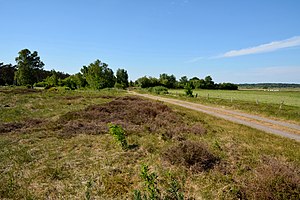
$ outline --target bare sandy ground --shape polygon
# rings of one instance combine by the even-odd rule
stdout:
[[[234,111],[226,109],[213,107],[184,101],[180,100],[162,97],[146,94],[142,94],[130,91],[129,93],[135,95],[144,97],[176,105],[190,109],[198,111],[224,119],[230,121],[248,126],[269,133],[275,134],[280,136],[285,137],[299,141],[300,141],[300,127],[299,125],[275,120],[238,111]]]

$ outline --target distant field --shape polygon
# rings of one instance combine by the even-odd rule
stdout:
[[[194,89],[193,94],[198,94],[199,97],[206,97],[213,98],[226,99],[231,100],[232,97],[233,100],[239,100],[244,101],[255,102],[255,104],[258,99],[258,102],[265,103],[279,104],[283,101],[285,105],[295,106],[300,107],[300,91],[273,91],[251,90],[239,90],[235,91],[221,90],[195,90]],[[169,93],[174,94],[184,94],[184,90],[169,90]]]
[[[169,90],[169,94],[165,95],[168,97],[189,101],[206,105],[210,105],[218,107],[223,107],[234,110],[238,110],[254,114],[268,117],[279,120],[290,121],[291,123],[295,123],[300,124],[300,91],[273,91],[251,90],[239,90],[235,91],[221,90],[193,90],[194,98],[189,97],[185,96],[184,90]],[[195,97],[197,93],[197,99]]]

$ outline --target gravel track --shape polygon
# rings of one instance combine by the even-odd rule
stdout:
[[[185,101],[174,99],[156,96],[147,94],[142,94],[130,91],[129,93],[135,95],[157,100],[176,105],[190,109],[198,111],[224,119],[230,121],[248,126],[269,133],[275,134],[284,137],[300,141],[300,126],[298,125],[280,121],[245,113],[237,111],[228,110],[226,109],[213,107]]]

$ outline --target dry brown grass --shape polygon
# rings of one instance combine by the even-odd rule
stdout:
[[[296,200],[300,199],[300,170],[296,168],[290,164],[285,163],[276,159],[264,158],[262,163],[254,172],[254,177],[246,180],[243,184],[242,189],[243,199],[260,199],[265,200],[269,199],[272,200],[283,199]]]
[[[167,106],[162,103],[146,100],[136,97],[125,96],[116,99],[108,103],[100,105],[92,105],[81,111],[70,112],[60,117],[60,118],[57,122],[56,128],[61,130],[61,135],[70,137],[75,134],[85,133],[88,134],[99,134],[108,133],[107,124],[112,123],[120,125],[124,128],[127,134],[138,134],[142,132],[155,133],[162,134],[163,138],[167,139],[179,137],[185,133],[204,134],[205,130],[200,123],[189,126],[184,122],[183,118],[173,111]]]
[[[114,99],[115,97],[116,96],[107,95],[103,95],[91,96],[76,95],[72,96],[68,96],[56,97],[60,99],[71,100],[84,99],[84,98],[88,99],[95,98],[110,99]]]
[[[0,92],[7,94],[25,94],[38,93],[42,92],[42,90],[30,89],[20,88],[17,88],[13,89],[0,89]]]
[[[144,190],[144,183],[140,178],[140,168],[142,164],[148,165],[158,176],[158,180],[162,196],[168,193],[169,185],[169,173],[182,184],[182,191],[186,199],[264,199],[275,199],[294,198],[291,194],[298,194],[299,187],[294,187],[299,180],[299,170],[300,162],[299,143],[263,133],[254,129],[232,123],[201,113],[174,106],[167,106],[159,102],[149,101],[134,97],[113,98],[109,95],[122,96],[114,91],[63,91],[47,92],[18,95],[0,93],[1,105],[15,105],[10,108],[3,108],[0,113],[0,126],[3,134],[0,134],[0,199],[87,199],[87,192],[91,199],[132,199],[134,189]],[[126,131],[128,143],[138,147],[124,152],[114,141],[112,136],[107,133],[107,122],[121,125]],[[289,196],[267,196],[282,193],[289,192]],[[261,156],[266,156],[274,159],[261,161]],[[275,186],[271,184],[280,177],[285,181],[275,181]],[[170,161],[164,156],[168,155]]]
[[[0,134],[3,134],[12,132],[21,131],[30,128],[32,128],[40,126],[45,123],[45,120],[35,119],[28,119],[22,122],[14,122],[4,123],[0,123]]]
[[[163,154],[163,158],[173,164],[184,166],[189,169],[195,172],[207,171],[208,170],[214,167],[214,166],[218,161],[219,159],[210,152],[205,144],[199,142],[187,141],[183,141],[176,145],[172,146],[166,150]]]

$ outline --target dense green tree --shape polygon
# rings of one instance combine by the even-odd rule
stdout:
[[[162,85],[168,88],[175,88],[176,84],[176,77],[173,75],[169,75],[165,73],[161,74],[160,73],[160,77],[159,80],[161,84]]]
[[[214,80],[213,82],[211,76],[206,76],[204,80],[205,82],[205,88],[208,89],[215,89],[215,87]]]
[[[14,76],[16,69],[16,67],[11,64],[6,64],[0,63],[0,85],[13,85],[14,81]]]
[[[17,85],[29,85],[32,87],[34,83],[38,82],[38,75],[39,71],[43,69],[44,64],[40,59],[36,50],[32,54],[31,51],[27,49],[22,49],[18,54],[19,56],[15,59],[17,63],[17,70],[15,74],[15,78]]]
[[[143,77],[142,77],[136,80],[136,85],[142,88],[147,88],[151,87],[160,86],[161,84],[159,80],[157,78],[153,77],[149,77],[149,78],[145,76]]]
[[[190,81],[201,80],[197,77],[194,77],[190,79]]]
[[[39,70],[37,74],[37,80],[40,81],[47,79],[49,77],[53,76],[53,70],[50,71],[46,70]],[[69,74],[58,71],[55,71],[55,77],[56,75],[59,81],[64,79],[70,76]]]
[[[80,73],[76,73],[78,74],[72,75],[74,76],[74,80],[76,84],[77,88],[82,88],[86,86],[88,84],[86,80],[82,74]]]
[[[200,79],[197,83],[196,88],[199,89],[204,89],[206,86],[205,80],[204,79]]]
[[[221,83],[217,85],[218,87],[218,89],[227,90],[237,90],[238,88],[239,87],[235,84],[231,83]]]
[[[189,81],[187,76],[182,76],[179,80],[179,86],[180,88],[184,88],[185,86]]]
[[[219,89],[230,90],[234,90],[239,89],[237,85],[231,83],[227,83],[215,84],[211,76],[207,76],[203,79],[199,79],[198,77],[194,77],[188,80],[187,76],[182,76],[179,80],[179,82],[176,81],[176,77],[174,75],[162,74],[161,74],[159,79],[150,77],[149,78],[145,76],[138,79],[135,83],[135,85],[144,88],[159,86],[164,86],[168,88],[182,88],[186,89],[188,97],[189,95],[190,97],[190,90],[195,89]]]
[[[116,73],[116,83],[120,85],[120,87],[124,89],[128,87],[129,85],[128,78],[128,74],[126,70],[122,69],[118,69]]]
[[[45,82],[48,84],[46,85],[53,86],[58,86],[59,82],[58,74],[55,70],[51,70],[52,75],[47,77],[45,80]]]
[[[149,77],[149,82],[150,80],[149,84],[150,83],[149,87],[151,87],[160,86],[161,84],[159,80],[160,79],[158,79],[154,77]]]
[[[193,97],[193,91],[190,83],[187,83],[184,88],[185,90],[186,95],[189,97]]]
[[[142,77],[136,80],[136,82],[139,87],[144,88],[151,87],[151,83],[149,78],[145,76],[143,77]]]
[[[88,67],[84,66],[80,69],[80,71],[83,75],[84,76],[88,74]]]
[[[81,70],[81,71],[83,74],[83,76],[86,80],[89,86],[94,89],[101,89],[111,87],[113,87],[115,83],[115,78],[113,72],[108,66],[106,63],[102,63],[100,60],[96,60],[95,62],[90,64],[88,67],[84,66],[83,67]]]
[[[135,85],[135,83],[131,80],[129,83],[129,87],[134,87]]]
[[[73,75],[71,76],[70,76],[66,78],[63,80],[62,81],[62,85],[63,85],[73,90],[77,89],[76,77],[75,79],[74,75]]]
[[[194,77],[190,79],[189,82],[191,88],[193,89],[197,88],[198,84],[199,86],[199,80],[201,80],[197,77]]]

